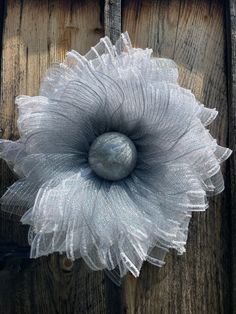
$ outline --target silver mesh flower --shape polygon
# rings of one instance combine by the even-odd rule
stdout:
[[[182,254],[185,250],[189,221],[193,211],[203,211],[208,207],[207,196],[222,191],[224,186],[219,164],[229,157],[231,150],[218,145],[205,127],[215,119],[217,111],[199,104],[192,93],[178,85],[178,69],[172,60],[151,57],[152,50],[132,48],[128,33],[122,34],[114,47],[106,36],[83,57],[75,51],[68,52],[65,62],[50,69],[42,83],[40,95],[34,97],[20,96],[15,99],[19,109],[18,127],[20,134],[20,140],[14,142],[6,140],[0,140],[0,157],[5,159],[20,179],[9,188],[2,198],[3,209],[22,215],[21,222],[30,225],[29,240],[31,247],[31,257],[35,258],[55,252],[65,252],[71,260],[82,257],[93,270],[105,269],[110,270],[118,268],[121,277],[129,271],[135,276],[139,275],[142,264],[145,260],[157,266],[163,266],[165,254],[172,247]]]

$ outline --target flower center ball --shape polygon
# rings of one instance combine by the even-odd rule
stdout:
[[[89,153],[89,163],[93,171],[100,177],[105,179],[114,181],[122,179],[126,177],[131,173],[134,168],[136,164],[137,156],[137,152],[135,147],[132,141],[128,137],[123,134],[116,132],[108,132],[101,135],[95,139],[90,148]]]

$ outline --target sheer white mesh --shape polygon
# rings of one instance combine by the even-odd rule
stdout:
[[[30,225],[29,238],[31,246],[31,257],[37,257],[55,252],[65,252],[70,259],[83,258],[92,269],[119,270],[119,276],[124,276],[128,270],[135,276],[139,275],[142,264],[145,260],[157,266],[163,266],[165,256],[170,248],[175,248],[181,255],[185,250],[189,221],[193,211],[203,211],[208,207],[207,195],[220,192],[225,188],[219,164],[230,156],[231,150],[219,146],[205,127],[215,119],[218,111],[206,108],[198,102],[190,91],[182,88],[178,84],[178,68],[172,60],[151,57],[152,50],[132,48],[129,37],[127,33],[122,34],[114,47],[106,36],[83,57],[75,51],[68,52],[64,63],[51,67],[42,83],[40,95],[35,97],[19,96],[16,100],[19,110],[18,128],[20,133],[20,139],[16,142],[0,140],[0,157],[5,159],[20,179],[7,190],[2,199],[2,206],[4,210],[23,215],[21,221]],[[102,180],[93,173],[88,164],[88,153],[90,145],[97,136],[110,131],[120,132],[127,135],[136,146],[138,158],[136,167],[130,176],[117,182]]]

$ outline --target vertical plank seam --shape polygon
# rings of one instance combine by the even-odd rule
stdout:
[[[113,44],[114,44],[119,37],[121,33],[121,0],[105,0],[104,11],[104,21],[105,35],[109,37],[111,40]]]
[[[228,119],[229,123],[229,145],[234,152],[236,147],[235,143],[236,137],[236,132],[235,128],[236,124],[236,78],[234,73],[236,73],[236,0],[230,0],[226,2],[225,11],[226,40],[226,59],[227,81],[227,95],[229,110],[229,115]],[[235,169],[236,164],[235,159],[235,152],[230,161],[229,172],[230,190],[230,216],[231,246],[231,274],[232,272],[230,287],[231,285],[231,312],[236,314],[236,210],[236,206],[234,205],[236,201],[235,192],[236,176]]]
[[[6,9],[6,0],[0,3],[0,70],[2,74],[2,65],[3,61],[2,60],[3,42],[3,38],[4,24],[6,12],[5,7]],[[0,139],[2,136],[4,131],[0,124]],[[2,91],[2,81],[1,79],[0,86],[0,91]]]

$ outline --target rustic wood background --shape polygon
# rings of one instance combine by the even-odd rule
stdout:
[[[0,2],[1,76],[1,107],[0,124],[3,138],[17,139],[18,135],[16,125],[17,113],[13,98],[20,94],[36,95],[43,75],[51,63],[63,60],[66,51],[72,48],[84,53],[106,33],[115,41],[120,31],[128,30],[135,47],[153,47],[154,55],[172,58],[178,63],[180,72],[180,84],[192,90],[201,102],[210,107],[216,107],[219,112],[219,116],[210,129],[221,145],[235,147],[235,109],[236,89],[235,85],[236,61],[236,10],[235,1],[208,1],[174,0],[166,1],[138,0],[109,1],[89,0],[85,1],[61,0],[10,0]],[[190,227],[187,254],[180,256],[171,251],[166,260],[166,266],[160,269],[145,263],[139,278],[135,280],[130,274],[125,278],[120,288],[116,286],[101,272],[90,272],[81,260],[73,264],[64,257],[57,254],[35,260],[11,260],[0,266],[0,312],[4,314],[93,313],[157,314],[161,313],[198,314],[236,313],[234,305],[236,293],[234,282],[235,272],[235,250],[233,245],[236,235],[234,228],[235,217],[233,213],[235,194],[235,181],[234,158],[223,166],[226,182],[226,191],[210,201],[210,207],[207,212],[194,215]],[[18,218],[1,212],[0,229],[0,242],[12,242],[27,246],[27,227],[21,225]],[[1,167],[1,193],[16,179],[3,161]]]

